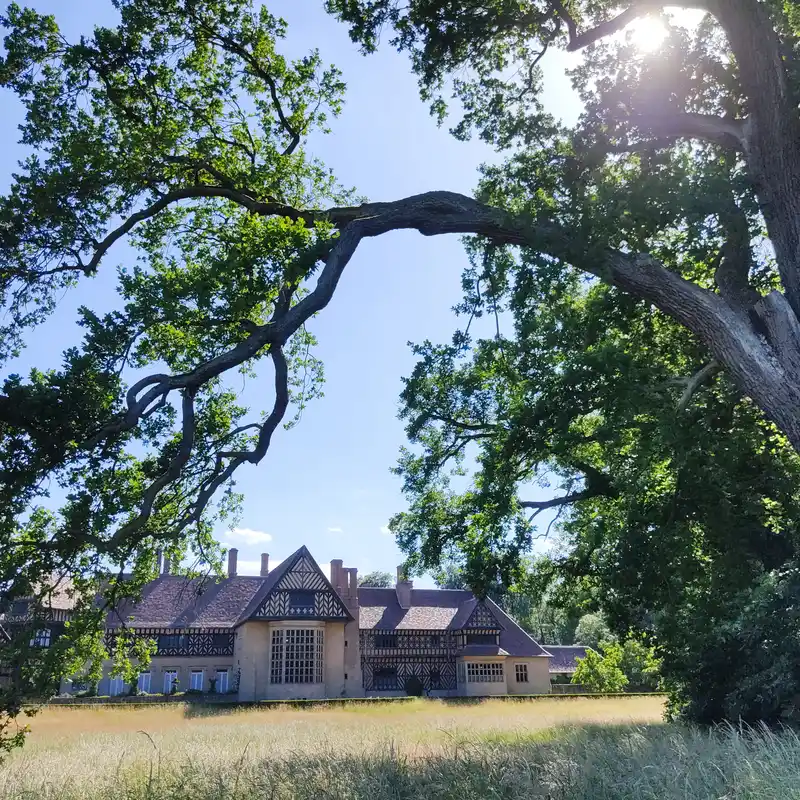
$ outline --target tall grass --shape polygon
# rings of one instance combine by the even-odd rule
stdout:
[[[794,733],[727,729],[709,732],[658,723],[662,704],[655,698],[585,699],[523,703],[487,702],[471,707],[421,701],[400,707],[378,708],[252,711],[190,717],[173,708],[134,710],[51,710],[35,720],[30,744],[0,768],[0,800],[100,800],[232,800],[241,798],[377,800],[478,799],[531,800],[674,798],[800,798],[800,740]]]

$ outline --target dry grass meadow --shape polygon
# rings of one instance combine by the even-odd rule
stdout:
[[[75,709],[51,707],[33,719],[28,745],[0,766],[0,800],[100,800],[237,800],[247,798],[338,800],[423,800],[544,799],[679,798],[800,798],[800,740],[793,734],[728,730],[706,733],[661,723],[663,704],[659,697],[551,698],[526,702],[487,701],[464,706],[421,700],[398,705],[237,710],[212,713],[181,706]]]

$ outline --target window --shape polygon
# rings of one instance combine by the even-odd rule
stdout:
[[[294,590],[289,592],[289,613],[293,615],[314,615],[314,602],[315,592],[308,590]]]
[[[230,634],[224,633],[220,634],[212,634],[212,647],[216,649],[225,649],[230,647]]]
[[[17,617],[18,616],[25,616],[28,612],[28,606],[29,604],[27,600],[22,600],[20,601],[15,601],[12,605],[11,616]]]
[[[523,663],[521,664],[519,663],[515,665],[516,681],[519,683],[529,683],[528,672],[528,665]]]
[[[375,634],[375,648],[396,648],[398,643],[398,638],[396,634]]]
[[[271,654],[271,683],[275,684],[279,684],[283,682],[283,643],[284,631],[281,629],[276,629],[272,631]]]
[[[429,638],[429,647],[437,648],[441,646],[441,639],[440,635],[431,635]]]
[[[204,687],[204,670],[191,670],[190,677],[190,690],[202,691]]]
[[[148,671],[139,673],[137,687],[139,692],[144,693],[149,693],[151,689],[151,673]]]
[[[306,684],[323,682],[324,645],[323,630],[311,628],[307,629],[274,629],[272,635],[271,666],[271,683],[283,683]]]
[[[227,693],[229,684],[228,679],[228,670],[226,669],[216,671],[216,693]]]
[[[186,636],[183,634],[164,634],[158,636],[158,650],[182,650],[186,648]]]
[[[163,687],[164,694],[170,694],[173,690],[173,686],[177,684],[177,670],[166,670],[164,673],[164,689]]]
[[[35,631],[34,635],[30,642],[30,647],[46,648],[50,646],[51,637],[51,633],[50,629],[41,629]]]
[[[117,676],[110,678],[109,691],[109,696],[118,696],[123,694],[125,689],[124,681],[122,677]]]
[[[430,672],[429,677],[429,685],[431,690],[439,689],[441,686],[441,681],[440,670],[436,668],[432,668]]]
[[[497,634],[473,633],[466,633],[466,645],[492,645],[497,644]]]
[[[380,667],[373,670],[373,686],[376,691],[387,691],[400,689],[399,684],[397,671],[397,667]]]
[[[467,682],[502,682],[504,677],[503,664],[500,662],[477,663],[473,662],[467,662]]]

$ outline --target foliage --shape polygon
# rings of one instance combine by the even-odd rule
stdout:
[[[630,636],[621,643],[622,649],[621,669],[628,679],[628,689],[634,691],[654,691],[660,688],[661,661],[657,656],[654,648],[645,641],[643,637]]]
[[[742,590],[727,602],[724,614],[714,619],[689,620],[687,608],[676,625],[674,646],[663,648],[665,682],[670,691],[672,715],[682,714],[705,722],[725,718],[773,723],[798,719],[798,697],[800,693],[800,646],[797,635],[800,588],[800,569],[795,563],[788,563],[780,569],[764,574],[753,588]]]
[[[593,613],[582,616],[578,622],[575,631],[575,640],[576,644],[584,645],[589,647],[596,648],[603,642],[612,641],[614,637],[609,628],[607,623],[601,614]]]
[[[115,674],[130,676],[147,655],[134,640],[109,655],[98,638],[107,610],[135,597],[155,574],[157,549],[189,573],[220,570],[220,552],[211,532],[215,525],[234,524],[240,501],[232,479],[238,466],[261,460],[277,427],[296,423],[306,404],[321,393],[322,367],[313,354],[315,341],[303,324],[320,306],[308,284],[337,234],[327,219],[309,220],[290,207],[313,208],[352,199],[322,163],[306,151],[305,140],[313,131],[324,133],[340,109],[344,86],[337,69],[325,65],[316,51],[292,61],[279,53],[286,23],[246,0],[114,0],[119,22],[68,42],[54,18],[12,3],[0,17],[6,36],[0,62],[0,88],[15,94],[25,113],[20,140],[26,153],[0,202],[0,296],[5,312],[0,335],[0,364],[17,355],[33,326],[45,321],[67,289],[113,267],[113,246],[126,236],[136,256],[117,268],[117,306],[79,309],[83,340],[64,352],[61,367],[5,376],[0,387],[0,603],[5,633],[0,658],[14,665],[13,685],[0,710],[0,724],[24,702],[52,694],[56,676],[78,672],[96,686],[103,660],[113,654]],[[27,644],[47,618],[53,594],[65,591],[75,606],[65,634],[44,652]],[[275,395],[271,407],[250,409],[238,401],[242,380],[253,379],[268,360],[274,369]],[[21,622],[9,614],[20,598],[30,598],[31,615]]]
[[[111,677],[120,677],[130,688],[131,694],[136,694],[138,690],[138,679],[140,673],[148,668],[152,657],[157,651],[157,641],[136,635],[134,631],[128,628],[122,628],[114,638],[114,645],[111,654],[112,661],[110,673]]]
[[[554,537],[550,558],[537,564],[539,595],[566,609],[575,593],[592,597],[585,611],[602,611],[617,636],[644,633],[663,659],[663,672],[688,713],[704,720],[726,718],[729,674],[750,685],[749,667],[727,668],[739,651],[728,636],[723,670],[694,671],[695,663],[714,659],[709,642],[720,640],[765,576],[794,562],[798,553],[798,436],[783,391],[797,376],[779,341],[798,321],[797,258],[777,244],[796,220],[792,211],[779,221],[772,209],[793,206],[790,199],[770,201],[783,170],[800,171],[797,147],[797,15],[790,3],[709,3],[697,24],[683,26],[660,14],[668,35],[655,53],[640,53],[623,32],[635,18],[658,13],[648,4],[529,2],[452,3],[328,1],[366,52],[376,48],[381,35],[410,56],[425,99],[439,119],[462,112],[451,130],[460,138],[474,133],[504,152],[506,161],[485,167],[477,197],[512,217],[517,235],[504,238],[491,230],[466,243],[472,263],[463,275],[462,321],[450,342],[416,344],[417,365],[405,384],[400,406],[409,441],[396,466],[410,507],[390,523],[413,568],[430,570],[457,551],[468,584],[482,593],[527,582],[523,561],[538,539]],[[542,110],[539,58],[555,46],[584,52],[571,78],[584,112],[572,129],[557,124]],[[538,222],[538,245],[531,248],[522,217]],[[763,309],[789,301],[794,308],[778,321]],[[756,364],[782,364],[774,384]],[[767,708],[751,692],[748,719]],[[752,347],[753,360],[732,355],[730,348]],[[778,66],[764,77],[763,58]],[[705,691],[710,699],[704,711],[697,701]],[[780,168],[769,154],[785,154]]]
[[[360,577],[357,585],[366,587],[389,588],[394,586],[394,579],[390,572],[376,570]]]
[[[581,685],[594,692],[622,692],[630,681],[622,669],[623,655],[623,648],[619,643],[611,642],[604,642],[600,648],[601,652],[594,650],[587,650],[585,657],[577,659],[577,667],[572,677],[572,683]]]

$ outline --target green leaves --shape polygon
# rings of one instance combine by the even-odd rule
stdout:
[[[118,304],[102,312],[92,305],[79,310],[84,340],[65,353],[62,369],[5,378],[0,403],[0,612],[17,597],[33,596],[44,614],[52,584],[70,580],[80,600],[63,641],[45,654],[28,652],[29,630],[23,625],[1,649],[28,670],[12,691],[17,702],[52,692],[52,676],[76,669],[94,680],[107,653],[97,635],[104,618],[94,598],[113,605],[138,593],[152,576],[158,547],[189,572],[220,568],[219,548],[211,532],[217,524],[233,524],[241,501],[232,481],[238,465],[260,461],[278,424],[295,425],[309,401],[320,395],[324,372],[314,353],[316,339],[300,324],[275,337],[271,330],[307,295],[319,263],[331,250],[339,233],[323,215],[307,211],[352,200],[327,168],[304,150],[308,135],[325,131],[341,108],[344,85],[338,70],[323,63],[316,49],[294,61],[280,53],[286,23],[245,0],[118,0],[119,25],[95,30],[72,44],[63,37],[54,18],[12,5],[0,19],[6,33],[0,83],[17,94],[26,112],[20,139],[27,152],[0,204],[0,297],[8,313],[0,335],[0,361],[18,352],[30,327],[46,319],[63,290],[114,266],[112,250],[126,237],[135,255],[118,268]],[[239,400],[242,381],[259,375],[265,356],[273,363],[275,386],[273,401],[250,409]],[[113,652],[115,672],[129,682],[149,654],[122,636]],[[230,370],[241,372],[233,391]]]
[[[609,693],[622,692],[629,683],[628,678],[621,668],[623,657],[623,651],[621,645],[614,643],[605,643],[602,648],[602,655],[595,650],[588,650],[585,657],[577,659],[577,667],[572,677],[572,683],[586,687],[589,691]]]

